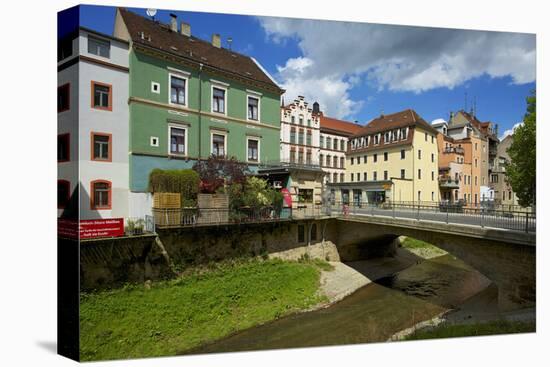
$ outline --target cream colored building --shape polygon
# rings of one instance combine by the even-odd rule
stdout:
[[[508,149],[513,141],[513,135],[508,135],[500,142],[497,148],[497,152],[490,176],[491,198],[495,204],[502,206],[503,209],[509,209],[519,205],[517,196],[516,195],[507,181],[506,174],[506,164],[510,163],[510,157],[507,152]]]
[[[327,184],[332,196],[338,201],[358,203],[401,202],[432,202],[439,201],[438,173],[438,157],[437,132],[413,110],[409,109],[404,111],[387,115],[382,115],[372,120],[356,134],[351,137],[347,153],[345,182]]]

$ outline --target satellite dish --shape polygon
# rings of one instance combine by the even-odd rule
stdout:
[[[147,8],[146,12],[149,17],[154,17],[156,15],[157,11],[156,9],[150,9],[152,8],[148,9]]]

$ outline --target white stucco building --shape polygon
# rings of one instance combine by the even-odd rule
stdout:
[[[281,137],[280,158],[281,162],[298,164],[303,165],[319,165],[319,149],[320,121],[319,116],[312,115],[312,108],[308,107],[308,102],[305,101],[303,96],[299,96],[293,102],[281,108]]]
[[[345,175],[346,153],[348,146],[348,141],[349,137],[360,131],[362,126],[356,123],[340,120],[326,116],[319,109],[319,105],[316,101],[313,105],[313,115],[319,117],[320,121],[320,138],[319,161],[324,172],[326,172],[325,178],[325,183],[345,182]]]
[[[62,216],[69,206],[73,208],[79,207],[79,220],[107,218],[128,218],[128,189],[129,185],[128,156],[128,120],[129,46],[127,42],[81,27],[59,40],[58,59],[58,216]]]

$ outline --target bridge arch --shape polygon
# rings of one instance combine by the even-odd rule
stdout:
[[[536,251],[533,234],[523,234],[515,232],[468,226],[456,226],[443,223],[424,223],[411,220],[398,220],[394,218],[362,217],[337,218],[338,238],[336,242],[342,262],[360,259],[372,254],[381,255],[391,252],[394,239],[401,235],[415,238],[432,244],[446,251],[477,270],[495,283],[499,290],[498,301],[500,310],[508,310],[534,306],[536,298]]]

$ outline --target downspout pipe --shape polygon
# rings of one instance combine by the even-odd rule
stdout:
[[[202,77],[203,63],[199,63],[199,70],[198,77],[199,81],[198,98],[199,103],[198,110],[198,126],[199,130],[198,149],[198,159],[199,163],[202,157]]]

